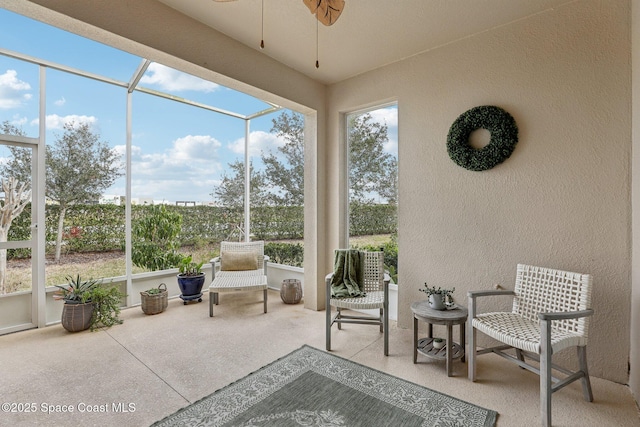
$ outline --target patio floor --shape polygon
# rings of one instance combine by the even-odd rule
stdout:
[[[147,317],[138,306],[122,311],[123,324],[97,332],[68,333],[60,325],[0,336],[0,403],[16,403],[16,409],[33,408],[34,412],[22,413],[0,412],[0,426],[40,425],[45,426],[146,426],[196,401],[305,344],[324,350],[324,313],[304,309],[302,304],[292,305],[283,304],[277,292],[270,290],[268,314],[262,314],[261,293],[224,294],[213,318],[208,317],[208,294],[202,302],[185,305],[178,299],[170,300],[167,312]],[[446,377],[444,362],[432,361],[419,356],[419,364],[412,364],[412,330],[398,329],[393,322],[390,332],[390,356],[383,356],[381,335],[375,326],[345,325],[342,331],[333,331],[333,353],[432,389],[498,412],[498,426],[539,426],[539,386],[538,377],[492,354],[479,359],[477,383],[466,380],[466,363],[454,362],[454,377]],[[553,420],[555,426],[640,426],[638,410],[628,387],[592,377],[594,403],[583,401],[580,384],[575,382],[553,395]],[[66,404],[74,412],[62,412]],[[42,409],[53,407],[49,414]]]

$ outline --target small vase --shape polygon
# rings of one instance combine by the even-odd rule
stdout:
[[[436,349],[440,349],[444,347],[446,343],[447,342],[443,339],[439,341],[434,340],[433,343],[433,348]]]
[[[440,294],[432,294],[428,296],[429,307],[436,310],[445,310],[446,306],[445,307],[443,296]]]

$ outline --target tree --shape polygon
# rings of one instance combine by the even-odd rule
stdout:
[[[224,173],[221,184],[215,188],[211,195],[217,200],[220,205],[231,208],[241,209],[244,205],[245,167],[243,161],[237,160],[229,165],[231,174]],[[250,203],[257,206],[266,204],[267,198],[264,190],[265,186],[264,174],[254,170],[250,162],[251,175],[250,178]]]
[[[348,137],[349,155],[349,180],[351,202],[370,203],[376,199],[392,204],[397,203],[397,159],[392,155],[384,151],[384,144],[388,142],[388,125],[374,122],[370,113],[350,117]],[[282,112],[273,122],[271,131],[286,141],[285,146],[277,148],[287,161],[280,161],[277,156],[271,153],[262,155],[262,160],[266,166],[265,179],[270,188],[270,197],[276,205],[303,205],[304,199],[304,118],[301,114],[293,112]]]
[[[99,134],[93,132],[87,123],[79,123],[69,122],[64,124],[64,131],[62,135],[58,136],[54,144],[46,146],[46,197],[50,200],[59,204],[60,209],[56,242],[55,262],[59,262],[64,224],[64,220],[67,210],[78,204],[96,201],[104,191],[112,185],[115,180],[123,174],[120,162],[120,155],[105,142],[99,140]],[[5,174],[19,178],[30,176],[31,172],[31,163],[26,161],[24,149],[8,147],[14,156],[4,168]]]
[[[285,140],[285,145],[277,148],[287,161],[282,163],[274,153],[262,154],[262,160],[265,165],[265,181],[271,189],[270,198],[275,205],[284,206],[302,206],[304,202],[304,118],[301,114],[293,112],[289,113],[283,112],[277,118],[272,120],[273,125],[270,131]]]
[[[0,200],[0,242],[6,242],[8,238],[8,233],[14,218],[18,217],[31,200],[31,191],[28,187],[28,183],[24,182],[20,183],[12,177],[2,179],[2,189],[4,193],[4,200]],[[7,253],[7,249],[0,249],[0,294],[4,294],[7,292],[6,281]]]
[[[350,116],[348,129],[349,163],[349,188],[351,202],[368,203],[374,202],[376,196],[388,203],[393,204],[397,202],[397,161],[394,156],[384,151],[384,144],[388,142],[387,125],[372,121],[372,115],[368,114]]]
[[[27,204],[31,201],[30,174],[28,178],[23,178],[21,182],[13,176],[6,176],[2,178],[1,183],[4,195],[4,199],[0,201],[0,242],[7,242],[9,230],[14,219],[18,217],[23,211]],[[3,248],[0,252],[0,294],[7,293],[6,277],[7,259],[7,250]],[[0,127],[0,133],[18,136],[25,136],[24,131],[5,120]],[[28,157],[29,165],[31,161],[30,150],[16,147],[25,157]]]

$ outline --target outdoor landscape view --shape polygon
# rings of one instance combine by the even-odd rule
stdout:
[[[172,268],[186,255],[205,262],[216,255],[220,240],[245,240],[245,170],[250,171],[250,239],[267,241],[265,250],[273,262],[304,266],[304,116],[174,69],[129,54],[0,9],[0,164],[2,216],[0,222],[0,248],[0,295],[32,289],[32,250],[17,243],[30,240],[36,211],[44,208],[46,244],[46,286],[66,283],[66,277],[80,271],[87,277],[106,278],[126,276],[125,251],[130,244],[133,274]],[[393,104],[347,116],[350,245],[365,248],[385,248],[387,267],[394,276],[397,268],[396,220],[397,198],[397,108]],[[127,99],[128,85],[141,65],[146,64],[138,86]],[[37,141],[43,117],[44,153],[38,153]],[[43,171],[45,184],[38,194],[33,182]],[[127,241],[127,205],[130,209],[131,238]],[[45,206],[34,206],[39,194],[45,195]],[[38,169],[38,156],[44,160],[44,169]]]

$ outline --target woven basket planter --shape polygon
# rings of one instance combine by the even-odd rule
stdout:
[[[91,325],[91,320],[94,309],[94,305],[91,303],[78,304],[64,303],[61,319],[62,326],[69,332],[76,332],[88,329]]]
[[[162,283],[157,288],[161,291],[157,294],[150,294],[146,291],[140,292],[141,298],[141,307],[144,313],[150,315],[157,314],[163,312],[167,308],[168,304],[168,294],[166,284]]]

